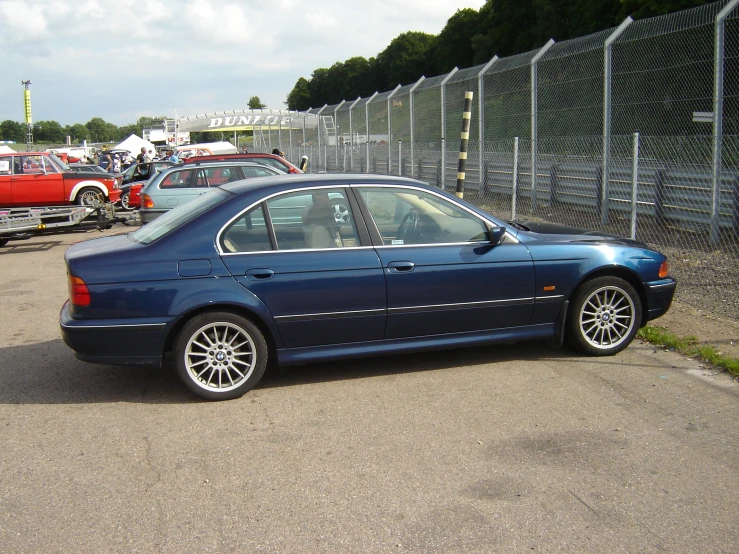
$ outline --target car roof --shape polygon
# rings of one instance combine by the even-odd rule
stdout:
[[[377,185],[410,185],[437,191],[441,189],[432,187],[421,181],[406,177],[367,174],[281,174],[277,176],[262,178],[254,178],[221,185],[223,189],[239,195],[259,190],[269,192],[280,192],[287,189],[316,186],[344,186],[352,184]]]

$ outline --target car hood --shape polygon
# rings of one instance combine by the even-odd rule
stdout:
[[[550,242],[605,243],[616,244],[641,248],[647,248],[647,245],[641,242],[616,235],[599,231],[586,230],[579,228],[543,222],[527,221],[515,221],[514,223],[524,227],[524,231],[533,238]]]

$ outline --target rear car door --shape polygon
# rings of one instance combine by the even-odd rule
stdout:
[[[496,246],[489,243],[486,223],[476,214],[442,196],[425,190],[399,186],[356,186],[356,190],[372,220],[376,251],[382,263],[387,285],[388,311],[386,338],[390,339],[419,336],[480,331],[527,325],[531,319],[534,303],[534,266],[528,250],[511,237]]]
[[[295,348],[380,340],[384,334],[386,297],[384,276],[380,261],[371,245],[363,221],[355,219],[357,205],[344,188],[331,187],[281,194],[269,199],[234,219],[219,235],[219,246],[225,264],[237,281],[257,295],[272,313],[284,347]],[[351,207],[344,223],[336,220],[331,202]]]

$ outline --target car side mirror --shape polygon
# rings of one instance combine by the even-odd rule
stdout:
[[[497,245],[501,243],[504,237],[506,232],[506,228],[502,226],[496,226],[494,227],[489,227],[488,231],[490,242],[493,246]]]

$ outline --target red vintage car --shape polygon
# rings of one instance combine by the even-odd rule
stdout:
[[[68,166],[53,154],[46,152],[19,152],[15,153],[0,154],[0,207],[20,207],[55,206],[71,204],[90,205],[95,201],[116,202],[120,199],[119,187],[121,178],[110,174],[76,172],[70,171]]]

